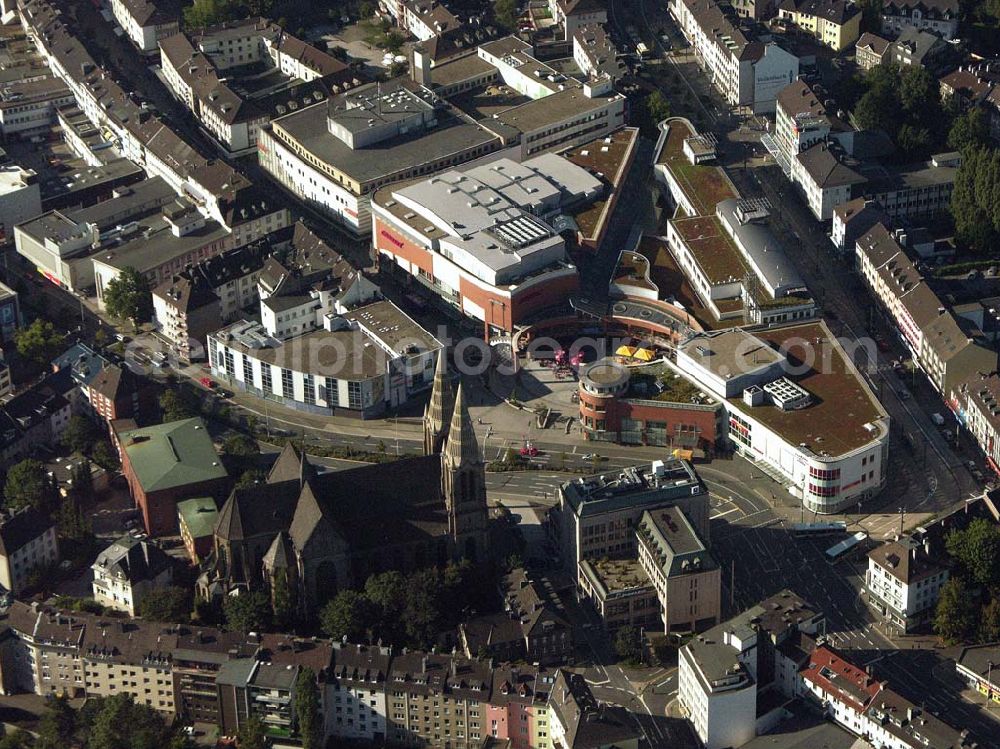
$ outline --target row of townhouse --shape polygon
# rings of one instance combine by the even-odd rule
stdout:
[[[989,347],[972,322],[953,314],[929,287],[898,241],[898,235],[879,222],[858,240],[856,247],[857,270],[881,306],[896,325],[900,336],[912,355],[914,362],[922,369],[936,389],[945,397],[960,390],[962,385],[981,373],[993,373],[997,365],[997,352]]]
[[[967,731],[953,727],[889,689],[887,683],[874,678],[870,667],[858,667],[825,643],[825,617],[787,589],[689,641],[679,652],[679,699],[704,749],[742,746],[759,734],[767,733],[786,716],[785,702],[801,698],[846,730],[883,749],[923,749],[927,747],[961,749],[974,747]]]
[[[669,4],[670,11],[687,40],[692,45],[700,63],[707,71],[713,83],[731,106],[751,109],[755,113],[769,113],[774,111],[776,96],[782,88],[796,79],[799,72],[799,58],[772,41],[764,42],[751,38],[740,26],[737,19],[714,0],[672,0]]]
[[[54,74],[68,86],[81,110],[95,126],[112,134],[115,148],[121,155],[143,167],[150,176],[160,176],[181,196],[190,200],[207,220],[215,220],[225,228],[230,248],[239,247],[291,224],[290,212],[245,177],[221,161],[205,158],[188,144],[160,118],[141,106],[94,60],[64,21],[60,10],[46,0],[28,0],[19,6],[23,29]]]
[[[153,0],[111,0],[111,9],[117,23],[132,42],[145,56],[157,53],[159,40],[178,32],[180,17],[176,11],[168,11],[164,3],[158,3]]]
[[[395,654],[388,648],[274,634],[244,635],[179,625],[104,617],[15,601],[3,612],[0,640],[0,683],[5,694],[24,693],[86,697],[127,694],[171,719],[217,723],[223,735],[234,735],[253,715],[261,718],[271,736],[295,737],[299,720],[294,709],[294,694],[301,671],[311,669],[319,682],[324,740],[364,741],[390,745],[474,749],[490,739],[507,740],[514,749],[546,749],[610,745],[634,749],[640,739],[630,715],[624,709],[599,704],[581,675],[529,665],[496,664],[455,655],[403,650]]]
[[[232,154],[245,154],[256,150],[258,132],[272,117],[324,100],[334,91],[338,92],[360,84],[353,70],[343,62],[285,32],[277,25],[263,18],[250,18],[205,29],[193,36],[177,33],[159,40],[163,78],[174,97],[186,105],[224,150]],[[251,65],[267,68],[273,77],[273,84],[261,89],[252,83],[259,70],[251,76],[243,72]]]

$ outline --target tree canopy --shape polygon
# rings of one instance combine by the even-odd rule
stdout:
[[[35,459],[26,459],[12,466],[8,471],[4,488],[5,506],[9,511],[31,506],[41,511],[46,512],[55,506],[58,494],[54,484],[41,462]]]
[[[951,210],[955,225],[956,240],[962,246],[976,252],[991,252],[1000,236],[1000,150],[981,146],[968,146],[957,173],[951,200]]]
[[[110,315],[122,320],[130,320],[136,329],[142,321],[149,319],[152,311],[152,298],[146,278],[133,267],[129,266],[123,269],[107,284],[104,294],[105,308]]]
[[[39,318],[34,320],[29,326],[18,329],[15,333],[15,343],[17,350],[20,355],[38,365],[45,366],[57,355],[62,351],[66,340],[63,334],[57,331],[51,322]]]
[[[298,730],[303,749],[321,749],[323,742],[323,721],[320,709],[320,697],[315,672],[307,667],[300,670],[297,676],[294,695],[294,710],[298,724]]]
[[[176,586],[166,586],[149,590],[141,599],[138,612],[141,617],[150,621],[177,623],[185,623],[189,621],[192,608],[192,598],[190,593],[187,589]]]
[[[163,421],[167,422],[190,418],[197,415],[200,410],[200,404],[191,391],[185,388],[171,388],[164,391],[159,398],[159,404],[163,414]]]
[[[946,548],[949,554],[960,563],[962,569],[972,583],[983,586],[1000,583],[1000,527],[982,518],[972,520],[966,529],[952,531],[946,538]]]
[[[60,438],[61,442],[72,451],[84,453],[89,453],[94,443],[100,436],[98,429],[90,419],[80,414],[74,414],[69,420]]]
[[[975,626],[976,620],[976,608],[963,582],[957,578],[950,578],[941,589],[933,622],[935,632],[948,644],[956,644],[966,641]]]
[[[226,596],[223,607],[227,630],[245,633],[265,631],[269,628],[271,618],[271,603],[267,594],[261,591],[243,592],[238,595]]]

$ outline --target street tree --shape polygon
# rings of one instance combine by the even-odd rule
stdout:
[[[268,744],[266,727],[262,720],[256,714],[252,714],[240,727],[237,733],[237,749],[267,749]]]
[[[118,275],[107,284],[104,294],[105,308],[109,314],[119,319],[131,321],[136,330],[142,321],[149,319],[152,311],[152,298],[146,278],[133,267],[129,266],[120,271]]]
[[[933,622],[934,631],[949,645],[965,642],[975,627],[976,609],[963,582],[958,578],[951,578],[941,588]]]
[[[1000,582],[1000,528],[985,519],[980,518],[972,521],[965,529],[952,531],[946,538],[946,548],[949,554],[959,562],[971,581],[977,585],[986,586]]]

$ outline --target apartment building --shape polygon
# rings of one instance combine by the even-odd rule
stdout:
[[[32,575],[47,570],[59,562],[60,558],[54,523],[32,506],[3,515],[0,519],[0,587],[14,596],[21,594],[31,583]]]
[[[87,697],[109,697],[121,694],[129,695],[137,704],[145,705],[160,713],[170,722],[176,715],[175,694],[172,679],[172,653],[177,637],[170,625],[136,620],[104,619],[94,617],[83,626],[84,634],[78,656],[83,672],[83,689]],[[40,652],[44,663],[46,651]]]
[[[32,170],[13,166],[0,167],[0,231],[0,244],[7,244],[14,236],[14,226],[42,213],[40,190],[37,173]]]
[[[930,540],[921,541],[911,537],[903,537],[896,541],[887,542],[869,552],[865,588],[869,606],[879,614],[886,625],[905,634],[928,621],[931,617],[941,588],[949,578],[949,570],[947,566],[931,555]]]
[[[294,710],[294,698],[299,670],[296,665],[266,662],[254,657],[228,660],[220,666],[215,682],[220,709],[222,734],[235,736],[253,716],[261,720],[267,733],[276,736],[292,736],[297,730],[297,717]]]
[[[708,749],[742,746],[756,736],[758,725],[767,726],[767,714],[758,715],[758,706],[771,691],[791,699],[796,693],[796,675],[801,664],[797,654],[811,649],[812,638],[825,633],[825,617],[792,592],[784,590],[690,640],[679,652],[678,696],[701,743]]]
[[[572,747],[597,747],[601,749],[638,749],[640,736],[628,711],[620,706],[599,702],[593,694],[583,675],[559,669],[556,673],[549,696],[549,725],[553,746]]]
[[[879,223],[888,225],[890,220],[876,200],[860,197],[834,207],[830,238],[837,250],[842,253],[854,253],[858,240]]]
[[[556,678],[555,672],[535,666],[505,664],[494,669],[491,698],[486,713],[489,733],[495,741],[508,741],[512,749],[550,749],[554,746],[550,721],[549,699]]]
[[[386,686],[386,732],[388,742],[402,746],[452,747],[456,749],[474,749],[490,734],[486,713],[492,684],[492,673],[487,663],[431,653],[411,652],[397,655],[392,661]]]
[[[221,304],[219,298],[206,280],[199,275],[189,274],[179,274],[171,277],[152,289],[153,312],[154,324],[159,332],[170,342],[173,350],[182,361],[195,361],[207,358],[206,344],[208,335],[222,327]]]
[[[548,7],[554,21],[562,26],[564,32],[563,39],[569,41],[573,39],[575,34],[579,28],[586,25],[595,24],[606,25],[608,20],[606,5],[598,0],[548,0]]]
[[[162,549],[148,541],[125,535],[101,552],[91,566],[93,575],[92,590],[94,599],[103,606],[135,616],[140,610],[142,599],[153,589],[169,585],[172,579],[172,568],[170,559]]]
[[[868,178],[850,164],[837,147],[826,141],[819,141],[795,156],[792,162],[792,180],[801,188],[807,204],[817,220],[824,221],[831,219],[835,207],[851,200],[863,184],[867,183]]]
[[[778,19],[812,35],[825,46],[839,52],[854,44],[859,36],[862,13],[860,8],[850,0],[783,0],[778,5]]]
[[[163,3],[158,3],[153,0],[111,0],[111,10],[119,26],[142,53],[149,55],[157,54],[159,41],[179,31],[179,18],[176,13],[167,12]]]
[[[772,41],[765,43],[748,37],[735,18],[730,16],[715,0],[671,0],[669,9],[685,37],[694,49],[700,65],[706,70],[716,87],[731,106],[748,108],[755,113],[769,113],[774,111],[777,93],[799,75],[799,59]]]
[[[956,38],[962,14],[959,2],[955,0],[888,0],[882,5],[881,16],[881,26],[883,33],[897,35],[909,27],[930,31],[948,40]]]
[[[896,749],[922,749],[929,746],[936,746],[963,749],[974,746],[967,731],[954,728],[932,713],[910,702],[889,688],[888,684],[873,677],[869,670],[846,659],[843,655],[826,644],[814,649],[800,675],[802,693],[830,719],[851,733],[863,738],[873,745]]]
[[[453,32],[461,27],[461,22],[440,0],[399,0],[398,4],[392,1],[389,6],[398,8],[397,23],[401,28],[421,41],[426,41]]]
[[[881,65],[891,59],[892,44],[891,40],[867,31],[862,33],[855,44],[855,60],[859,68],[866,71]]]
[[[614,81],[618,80],[626,73],[626,66],[619,56],[619,52],[614,42],[601,24],[586,24],[578,28],[573,34],[573,57],[584,74],[592,78],[607,77]]]
[[[326,734],[336,741],[364,741],[379,744],[387,740],[387,716],[386,685],[390,675],[391,654],[389,647],[332,642],[333,654],[325,685],[324,703],[326,707]]]
[[[858,269],[872,293],[895,324],[900,336],[921,368],[938,391],[945,395],[958,391],[962,384],[979,373],[993,372],[996,368],[997,354],[987,346],[970,322],[952,314],[928,286],[892,233],[882,224],[878,224],[858,240],[856,248]]]

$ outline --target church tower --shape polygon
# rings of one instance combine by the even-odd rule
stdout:
[[[455,399],[454,409],[446,443],[441,457],[442,494],[448,514],[449,531],[454,541],[457,554],[472,560],[485,555],[488,518],[488,510],[485,486],[485,469],[471,419],[460,383]]]
[[[446,351],[443,347],[439,352],[430,401],[426,407],[423,421],[424,433],[424,455],[440,454],[446,438],[454,404],[454,395],[448,372]]]

